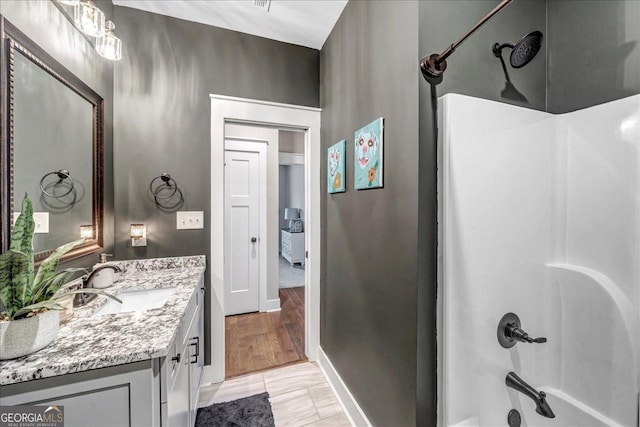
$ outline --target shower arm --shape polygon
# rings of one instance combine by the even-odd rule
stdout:
[[[420,65],[422,73],[425,79],[429,78],[438,78],[446,69],[447,65],[446,60],[455,50],[459,46],[464,42],[476,31],[490,19],[499,12],[511,3],[514,0],[504,0],[478,22],[457,41],[449,46],[447,49],[440,54],[435,53],[427,57],[422,58]]]

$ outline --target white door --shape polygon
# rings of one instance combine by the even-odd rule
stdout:
[[[259,311],[260,301],[260,182],[260,152],[225,150],[225,157],[225,303],[225,315],[229,315]]]

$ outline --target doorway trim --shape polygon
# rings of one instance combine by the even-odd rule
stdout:
[[[225,377],[225,332],[224,299],[224,152],[225,147],[224,128],[225,122],[232,122],[301,130],[305,130],[305,226],[307,259],[305,273],[305,354],[310,361],[317,360],[320,341],[320,187],[321,144],[320,137],[321,109],[311,107],[211,94],[211,168],[211,257],[208,264],[211,280],[209,296],[211,315],[209,347],[211,358],[211,365],[205,366],[203,374],[203,383],[215,383],[223,381]]]

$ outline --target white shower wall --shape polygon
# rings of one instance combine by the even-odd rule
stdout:
[[[584,110],[556,116],[547,113],[449,93],[440,100],[439,183],[440,227],[439,328],[441,425],[504,425],[509,409],[519,409],[525,425],[543,425],[543,419],[534,412],[534,401],[505,386],[505,375],[513,370],[533,387],[551,392],[549,401],[557,416],[552,425],[570,425],[592,418],[595,426],[602,422],[633,426],[637,421],[640,284],[640,165],[640,95]],[[496,338],[498,321],[506,312],[517,312],[527,333],[549,338],[546,344],[519,344],[508,350],[501,347]]]

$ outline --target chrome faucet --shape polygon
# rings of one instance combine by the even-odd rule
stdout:
[[[118,266],[111,264],[101,265],[94,269],[90,274],[81,277],[82,282],[81,289],[93,288],[93,283],[92,285],[93,278],[98,276],[100,271],[109,268],[114,270],[114,272],[118,273],[122,271]],[[76,307],[85,305],[95,299],[98,294],[94,293],[77,293],[74,298],[74,306]]]
[[[529,385],[516,374],[513,372],[509,372],[506,377],[506,385],[522,393],[532,399],[536,404],[536,412],[541,415],[548,418],[555,418],[555,415],[546,401],[546,394],[541,391],[539,392]]]

